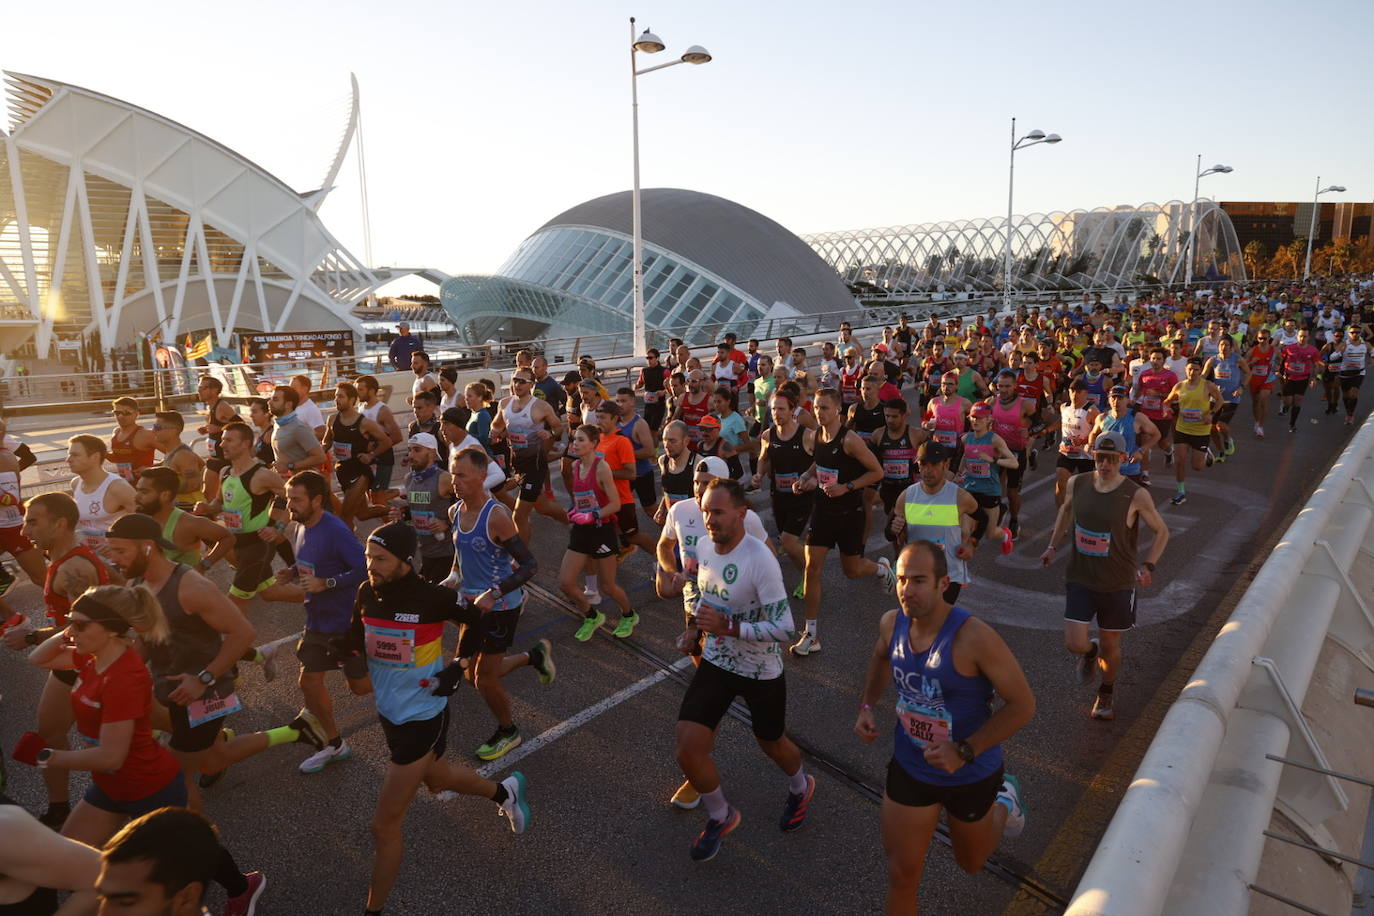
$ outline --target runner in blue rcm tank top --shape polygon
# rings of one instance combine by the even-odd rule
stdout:
[[[925,858],[943,807],[948,815],[949,832],[958,865],[968,873],[978,873],[1004,836],[1015,837],[1024,827],[1025,818],[1016,777],[1003,774],[1001,744],[1033,718],[1036,700],[1015,657],[993,629],[941,597],[949,584],[943,548],[922,539],[906,546],[899,555],[896,572],[900,609],[884,614],[865,677],[855,731],[866,744],[880,736],[874,710],[891,680],[897,687],[894,752],[888,768],[881,814],[882,837],[888,864],[887,915],[914,913]],[[993,695],[1001,698],[1003,706],[993,711]]]

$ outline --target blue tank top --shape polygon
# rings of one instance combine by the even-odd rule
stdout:
[[[1110,377],[1105,371],[1100,373],[1096,379],[1088,381],[1086,372],[1083,377],[1087,385],[1090,399],[1096,401],[1099,411],[1106,411],[1108,407],[1108,397]]]
[[[967,677],[955,671],[952,647],[955,635],[970,615],[955,605],[927,651],[914,653],[909,641],[910,620],[903,615],[897,617],[888,650],[893,680],[897,691],[894,758],[907,773],[921,782],[943,786],[966,785],[989,777],[1003,765],[1001,745],[986,750],[952,774],[931,766],[924,758],[923,749],[930,742],[966,740],[990,718],[994,687],[984,676]]]
[[[1102,430],[1117,432],[1124,438],[1126,445],[1126,455],[1133,454],[1138,448],[1136,439],[1135,420],[1135,411],[1130,409],[1125,417],[1115,417],[1108,413],[1102,414]],[[1122,474],[1128,476],[1138,476],[1142,471],[1139,461],[1123,462],[1120,468]]]
[[[498,587],[500,582],[513,574],[513,562],[510,554],[488,537],[488,519],[498,501],[488,498],[471,530],[463,531],[460,523],[454,525],[454,545],[458,552],[461,573],[460,594],[472,600],[489,589]],[[516,589],[500,598],[494,605],[493,610],[504,610],[519,607],[523,601],[523,589]]]
[[[638,444],[631,434],[634,427],[641,419],[638,414],[634,414],[628,422],[621,424],[617,424],[619,433],[628,441],[634,449],[638,449]],[[641,458],[635,458],[635,471],[636,477],[642,477],[653,472],[652,459]]]
[[[1233,350],[1230,356],[1224,359],[1219,354],[1213,356],[1212,379],[1221,391],[1225,403],[1238,403],[1240,399],[1237,389],[1240,381],[1239,355]]]

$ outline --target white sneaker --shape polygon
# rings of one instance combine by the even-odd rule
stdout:
[[[512,833],[520,834],[524,832],[531,816],[525,796],[526,792],[526,783],[522,772],[516,771],[501,783],[506,790],[507,797],[498,810],[499,815],[508,819]]]
[[[895,572],[892,568],[891,561],[886,557],[880,557],[876,562],[878,569],[878,575],[881,584],[884,590],[887,594],[893,594],[895,590],[896,578]]]
[[[584,587],[583,595],[590,605],[594,607],[600,605],[602,601],[602,597],[598,589],[593,589],[589,587]]]
[[[808,631],[804,631],[798,641],[790,647],[790,651],[793,655],[802,656],[813,654],[820,651],[822,647],[818,637]]]
[[[1023,831],[1026,820],[1025,811],[1020,798],[1019,783],[1016,777],[1008,774],[1004,777],[1004,781],[996,801],[1006,807],[1008,812],[1003,834],[1007,838],[1013,838],[1017,836]]]
[[[300,772],[309,774],[320,772],[331,763],[349,758],[352,754],[352,750],[346,741],[342,741],[338,747],[328,744],[314,754],[302,761],[299,767]]]

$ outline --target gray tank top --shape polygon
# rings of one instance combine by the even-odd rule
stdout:
[[[434,519],[442,522],[447,520],[448,500],[439,492],[440,469],[438,464],[433,464],[423,472],[408,474],[406,485],[406,499],[412,523],[415,527],[421,558],[452,557],[454,546],[447,533],[437,535],[414,524],[425,518]]]
[[[164,682],[160,680],[168,675],[185,673],[196,674],[204,669],[219,653],[223,635],[198,616],[186,613],[180,602],[178,594],[180,582],[190,567],[178,563],[174,571],[157,595],[170,629],[170,637],[166,643],[149,645],[148,659],[150,669],[155,679],[155,694]],[[142,584],[141,579],[132,584]]]

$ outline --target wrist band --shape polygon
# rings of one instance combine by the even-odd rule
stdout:
[[[866,703],[861,703],[859,707],[860,711],[865,711],[872,712],[874,707]]]

